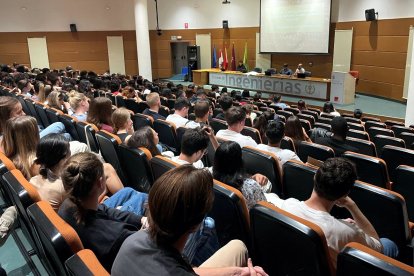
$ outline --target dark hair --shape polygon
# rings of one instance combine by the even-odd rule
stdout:
[[[361,118],[363,114],[362,110],[360,109],[355,109],[354,112],[354,117],[358,119],[362,119]]]
[[[279,121],[270,121],[267,127],[266,134],[266,136],[268,140],[271,144],[279,144],[284,136],[285,134],[285,126],[283,122]]]
[[[218,91],[219,90],[219,86],[217,85],[212,85],[211,88],[212,91],[216,91],[217,90]]]
[[[213,179],[209,171],[196,169],[191,165],[182,165],[167,172],[155,181],[149,193],[149,213],[148,217],[149,225],[149,236],[159,245],[171,245],[186,233],[196,228],[203,220],[206,214],[212,207],[214,198],[213,187]]]
[[[276,94],[273,99],[275,101],[273,102],[279,103],[281,100],[281,95],[280,94]]]
[[[181,143],[181,153],[186,154],[184,155],[190,156],[197,152],[197,151],[204,150],[208,147],[209,139],[208,135],[207,134],[201,127],[199,127],[192,129],[188,129],[184,132]]]
[[[321,197],[331,201],[334,201],[348,194],[351,190],[357,178],[357,173],[355,167],[349,160],[342,158],[330,158],[325,161],[317,171],[314,180],[314,189],[317,194]]]
[[[260,135],[261,135],[262,141],[266,141],[267,137],[265,137],[265,134],[268,127],[268,122],[274,119],[274,113],[273,113],[269,111],[264,111],[260,116],[255,119],[253,126],[255,128],[259,131]]]
[[[323,105],[323,110],[321,110],[325,113],[330,113],[335,111],[333,104],[330,102],[325,102],[324,107]]]
[[[223,110],[224,111],[228,110],[233,104],[233,100],[230,96],[224,95],[219,98],[219,104],[220,106]]]
[[[305,102],[306,101],[300,100],[299,100],[297,104],[297,106],[300,111],[305,110],[307,110],[307,106]]]
[[[244,91],[243,89],[242,96],[243,97],[247,98],[250,97],[250,91],[246,89]]]
[[[209,112],[210,106],[209,102],[206,100],[200,100],[196,102],[194,106],[194,111],[196,118],[201,118],[203,117]]]
[[[112,104],[111,100],[105,97],[96,97],[91,103],[89,109],[87,118],[87,122],[89,122],[94,124],[99,128],[97,129],[101,129],[102,125],[103,124],[112,125],[111,117],[112,113]]]
[[[67,193],[70,200],[76,205],[77,209],[75,213],[75,217],[78,224],[84,223],[85,215],[87,210],[83,206],[83,201],[88,199],[99,178],[104,176],[103,164],[95,154],[86,152],[84,153],[78,153],[70,157],[66,163],[62,171],[61,176],[64,188]]]
[[[246,117],[246,113],[245,110],[240,107],[235,106],[230,108],[225,112],[225,119],[228,125],[230,126],[242,121],[244,121]]]
[[[305,141],[305,137],[304,135],[302,126],[298,117],[296,116],[290,116],[287,120],[285,126],[285,135],[289,137],[294,140],[295,144],[296,143],[300,141]]]
[[[259,91],[257,92],[256,93],[253,97],[253,100],[257,102],[258,101],[261,99],[262,95],[263,94]]]
[[[334,135],[337,135],[345,139],[347,135],[348,129],[347,121],[343,117],[339,116],[337,116],[333,118],[331,122],[331,128]]]
[[[223,87],[221,90],[221,93],[227,93],[228,91],[227,87]]]
[[[174,107],[175,110],[181,110],[185,107],[189,108],[190,107],[190,103],[187,98],[179,98],[175,100]]]
[[[110,82],[109,86],[110,90],[112,93],[116,92],[120,90],[120,84],[119,80],[115,79],[112,79]]]
[[[244,170],[244,165],[242,157],[242,151],[240,146],[237,142],[231,141],[227,141],[220,144],[215,153],[213,165],[213,177],[217,180],[236,188],[239,189],[242,187],[245,178],[247,177]]]
[[[152,155],[153,156],[161,154],[156,146],[154,142],[154,134],[152,128],[148,126],[143,126],[145,127],[140,128],[132,134],[130,138],[127,142],[127,146],[131,148],[135,148],[144,147],[148,149]]]
[[[67,157],[70,152],[69,142],[65,139],[63,135],[57,134],[52,133],[41,138],[39,143],[36,149],[36,158],[35,163],[40,165],[40,174],[43,178],[47,178],[47,170],[51,169],[59,163],[63,159]]]

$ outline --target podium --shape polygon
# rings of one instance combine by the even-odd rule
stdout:
[[[355,99],[355,79],[352,75],[347,72],[343,72],[333,71],[331,78],[331,85],[330,102],[338,104],[353,104]]]

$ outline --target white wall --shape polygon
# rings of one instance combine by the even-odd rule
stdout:
[[[69,24],[76,23],[79,31],[108,30],[135,30],[133,0],[0,0],[1,4],[0,13],[1,22],[0,27],[0,32],[65,31],[69,31]],[[158,0],[160,29],[184,29],[184,23],[188,23],[190,29],[209,28],[222,28],[222,20],[229,20],[229,28],[238,27],[258,27],[259,23],[260,0],[230,0],[231,4],[223,5],[221,0]],[[332,0],[332,22],[358,21],[365,20],[364,13],[365,9],[375,8],[379,13],[379,19],[414,17],[414,0]],[[154,0],[148,0],[149,29],[155,29],[156,25]]]

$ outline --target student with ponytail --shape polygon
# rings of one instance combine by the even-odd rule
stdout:
[[[113,129],[113,133],[118,135],[120,137],[121,141],[126,143],[131,136],[134,132],[133,123],[131,119],[131,114],[129,110],[123,107],[116,109],[112,114]]]

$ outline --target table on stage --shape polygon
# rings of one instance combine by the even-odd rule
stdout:
[[[193,70],[193,80],[196,85],[214,84],[220,86],[260,91],[264,93],[277,93],[307,98],[323,100],[330,100],[331,79],[309,77],[305,78],[299,78],[282,75],[277,75],[267,76],[262,73],[244,73],[233,71],[225,71],[223,72],[218,69],[211,69]]]

